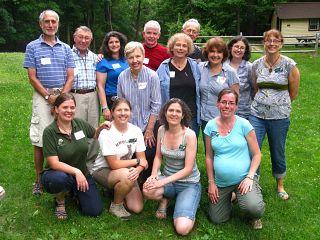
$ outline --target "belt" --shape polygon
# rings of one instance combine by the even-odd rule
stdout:
[[[84,94],[88,93],[93,92],[96,90],[94,89],[71,89],[71,92],[74,93],[80,94]]]
[[[48,93],[51,95],[55,95],[56,96],[61,94],[62,90],[62,88],[47,88]]]

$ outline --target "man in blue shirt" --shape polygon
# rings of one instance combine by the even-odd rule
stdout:
[[[72,49],[76,68],[74,70],[74,81],[73,86],[71,90],[75,98],[77,106],[76,107],[75,117],[80,118],[86,121],[91,125],[96,128],[98,127],[99,119],[99,104],[98,97],[96,89],[96,70],[97,56],[91,51],[89,49],[93,36],[92,31],[88,27],[84,26],[80,26],[75,30],[74,35],[74,45]]]
[[[30,137],[32,144],[34,147],[34,158],[36,173],[36,181],[33,190],[33,194],[42,194],[42,188],[39,181],[40,175],[43,168],[42,137],[44,128],[50,124],[54,119],[51,113],[52,106],[57,96],[62,92],[70,92],[73,83],[74,67],[75,67],[70,47],[66,44],[60,41],[56,36],[59,25],[59,16],[54,10],[44,10],[39,17],[39,23],[42,33],[39,38],[29,43],[26,48],[24,66],[27,70],[30,83],[34,89],[32,111],[32,115],[30,129]]]

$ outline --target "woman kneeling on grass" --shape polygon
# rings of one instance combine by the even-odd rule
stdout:
[[[55,195],[55,201],[56,205],[55,214],[59,220],[63,220],[67,218],[67,214],[65,208],[65,197],[69,192],[76,197],[79,203],[80,209],[84,215],[93,216],[98,216],[102,211],[102,204],[100,196],[93,179],[89,173],[86,165],[88,149],[88,139],[93,138],[96,130],[86,122],[80,119],[74,118],[76,105],[73,95],[68,93],[64,93],[58,96],[54,104],[55,121],[48,126],[44,131],[43,138],[43,153],[47,161],[47,169],[41,173],[41,183],[46,191]]]
[[[169,203],[169,199],[176,197],[176,201],[174,211],[174,226],[178,234],[187,235],[192,229],[195,221],[195,217],[201,195],[200,173],[197,167],[196,161],[197,141],[195,132],[188,127],[191,120],[191,115],[190,110],[186,104],[181,100],[176,98],[172,98],[164,105],[160,114],[160,120],[164,125],[159,128],[156,155],[154,161],[151,175],[147,180],[143,187],[143,193],[146,198],[160,201],[159,207],[155,214],[158,219],[166,218],[166,211]],[[162,160],[164,161],[164,165],[162,175],[158,176]]]
[[[263,201],[261,190],[256,172],[260,164],[261,159],[261,155],[254,130],[250,123],[245,119],[235,115],[237,109],[238,99],[238,95],[234,90],[228,89],[223,89],[218,96],[217,106],[221,115],[208,122],[204,130],[206,145],[206,164],[209,186],[208,193],[210,202],[209,205],[209,217],[215,223],[221,223],[227,221],[230,217],[232,207],[231,198],[232,192],[236,193],[240,209],[246,213],[252,221],[252,225],[254,229],[261,229],[262,225],[260,219],[264,211],[265,205]]]
[[[119,98],[114,101],[111,110],[113,120],[110,130],[103,129],[99,135],[99,141],[102,154],[105,158],[97,158],[93,167],[93,176],[95,180],[106,188],[114,189],[114,199],[111,203],[109,211],[116,216],[125,220],[129,218],[131,214],[125,209],[124,205],[133,212],[138,213],[142,211],[143,207],[143,197],[138,185],[137,180],[141,172],[146,169],[148,165],[146,159],[144,150],[146,149],[142,132],[138,127],[128,122],[131,116],[131,105],[125,98]],[[136,159],[131,158],[135,152]]]

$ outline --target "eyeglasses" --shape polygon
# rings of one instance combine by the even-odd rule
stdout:
[[[220,104],[224,105],[222,106],[227,106],[227,105],[231,106],[235,106],[237,104],[235,102],[225,101],[220,101]]]
[[[77,35],[77,38],[81,40],[90,41],[91,39],[91,37],[87,36]]]
[[[271,45],[272,43],[277,45],[278,44],[279,44],[283,41],[279,39],[269,39],[264,42],[268,45]]]
[[[233,45],[234,48],[238,50],[245,51],[245,47],[236,45]]]
[[[200,33],[196,30],[190,29],[186,29],[186,32],[190,34],[197,34]]]

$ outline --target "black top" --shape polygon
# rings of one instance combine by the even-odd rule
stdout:
[[[180,70],[175,67],[170,61],[169,65],[170,77],[170,98],[179,98],[183,100],[189,107],[191,111],[193,117],[196,117],[196,87],[195,80],[190,65],[188,61],[187,64],[184,69],[180,71]]]
[[[202,61],[206,61],[206,59],[203,54],[200,47],[196,45],[194,45],[194,51],[187,57],[189,57],[196,60],[198,62]]]

